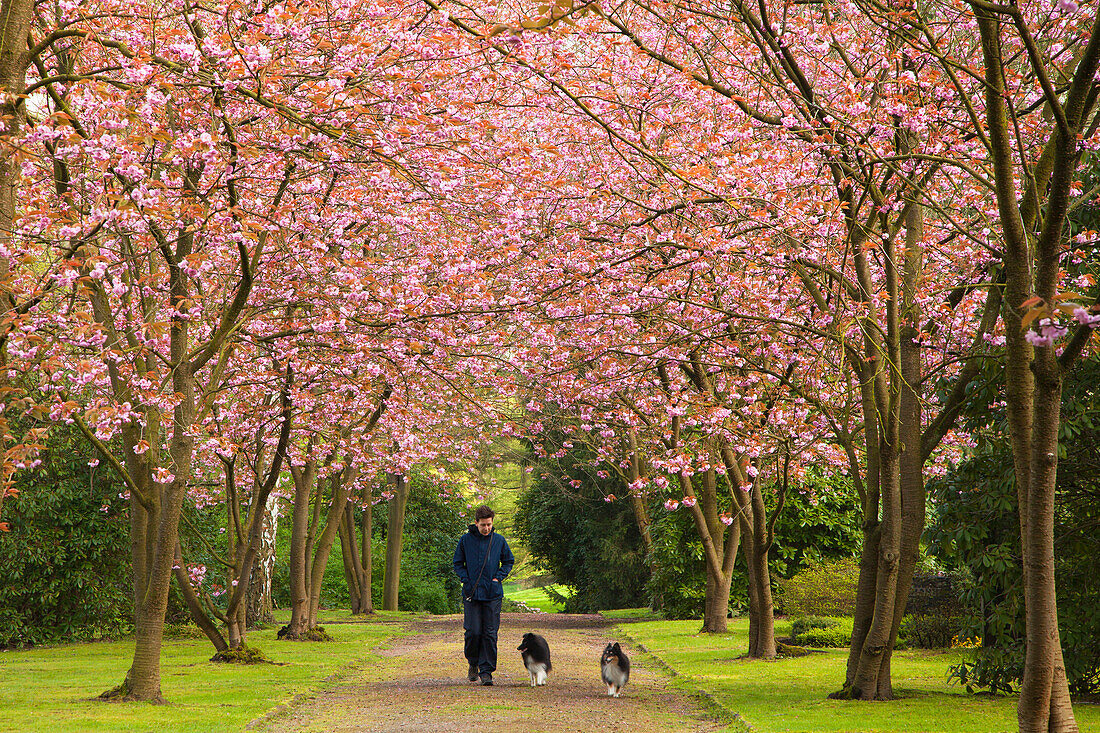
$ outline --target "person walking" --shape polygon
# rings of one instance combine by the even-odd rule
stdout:
[[[485,504],[475,509],[475,524],[470,525],[467,533],[460,539],[454,555],[454,569],[462,583],[464,618],[464,654],[469,664],[467,677],[471,682],[480,680],[481,685],[493,686],[492,674],[497,667],[497,643],[503,594],[502,582],[512,570],[515,558],[505,538],[493,530],[494,511]]]

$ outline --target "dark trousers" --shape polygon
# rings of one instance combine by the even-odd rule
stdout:
[[[480,674],[492,673],[497,667],[497,645],[502,599],[487,601],[464,601],[464,654],[470,664],[476,666]]]

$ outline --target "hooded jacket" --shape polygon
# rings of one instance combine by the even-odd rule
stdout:
[[[471,524],[467,533],[460,539],[454,555],[454,569],[462,584],[462,598],[478,601],[489,601],[503,598],[502,582],[511,571],[515,561],[514,556],[505,538],[494,530],[487,536],[482,536],[475,525]]]

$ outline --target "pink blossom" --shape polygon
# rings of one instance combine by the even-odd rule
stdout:
[[[1065,335],[1069,329],[1066,326],[1056,323],[1049,318],[1044,318],[1039,321],[1039,331],[1029,330],[1025,335],[1025,339],[1034,346],[1039,347],[1046,346],[1050,346],[1058,339]]]
[[[696,505],[697,501],[696,497],[692,496],[685,496],[682,500],[683,506],[688,507],[693,507]]]
[[[665,509],[669,511],[674,511],[679,508],[679,501],[672,499],[668,499],[664,504]]]
[[[1094,315],[1089,313],[1089,311],[1082,307],[1080,307],[1073,310],[1074,318],[1083,325],[1094,327],[1100,326],[1100,312]]]
[[[201,586],[204,580],[207,569],[203,564],[195,564],[188,567],[188,572],[191,583],[195,586]]]

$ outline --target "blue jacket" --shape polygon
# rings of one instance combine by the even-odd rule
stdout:
[[[462,598],[478,601],[486,601],[495,600],[503,597],[502,581],[508,576],[515,562],[514,556],[505,538],[493,531],[487,537],[482,536],[475,525],[470,525],[468,533],[460,539],[454,555],[454,569],[462,584]]]

